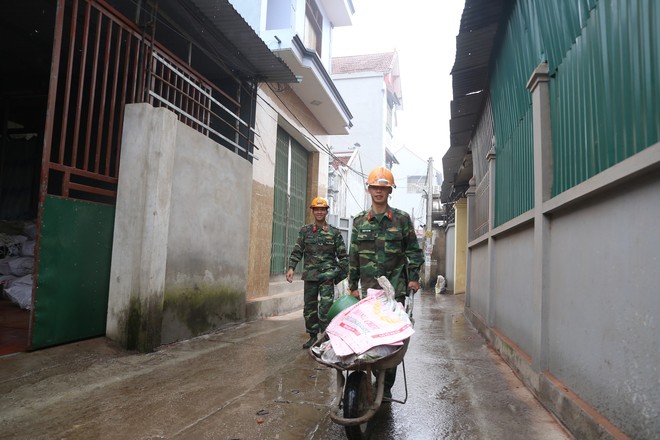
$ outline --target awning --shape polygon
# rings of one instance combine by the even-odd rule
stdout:
[[[296,83],[296,78],[287,65],[270,50],[259,36],[245,20],[227,0],[161,0],[158,7],[179,24],[184,26],[185,31],[197,43],[209,50],[212,54],[223,62],[231,72],[237,76],[251,79],[257,82],[288,83]]]
[[[441,199],[443,203],[451,202],[462,195],[472,175],[472,160],[469,144],[482,112],[488,92],[490,68],[490,62],[500,24],[507,5],[507,0],[466,0],[459,31],[456,41],[456,57],[452,72],[453,100],[451,104],[450,135],[450,148],[442,158],[444,179],[441,189]]]

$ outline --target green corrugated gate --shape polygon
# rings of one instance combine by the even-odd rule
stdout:
[[[115,207],[106,205],[51,196],[46,196],[43,207],[35,303],[33,313],[34,323],[31,344],[32,350],[87,338],[105,335],[105,332]]]
[[[308,152],[281,128],[278,128],[275,171],[273,225],[270,274],[281,274],[285,273],[289,255],[295,243],[299,229],[305,223]]]
[[[124,103],[134,99],[121,84],[137,84],[138,69],[123,69],[120,65],[137,46],[125,41],[139,41],[137,35],[120,34],[121,30],[113,28],[111,33],[123,36],[124,44],[105,47],[106,52],[92,51],[95,39],[97,50],[100,36],[88,29],[109,29],[109,23],[122,27],[113,14],[91,1],[82,2],[79,8],[71,2],[60,0],[54,12],[53,55],[43,139],[37,220],[40,226],[36,250],[33,303],[28,348],[37,349],[98,336],[105,335],[119,160]],[[92,67],[105,58],[107,70]],[[107,77],[107,72],[124,72],[124,77]],[[93,99],[104,95],[106,99]]]

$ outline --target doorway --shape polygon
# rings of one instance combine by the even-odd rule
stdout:
[[[55,2],[39,0],[28,0],[19,2],[7,2],[0,17],[0,57],[3,61],[3,67],[0,71],[0,281],[2,288],[0,298],[0,355],[25,351],[29,344],[30,310],[32,306],[32,283],[40,175],[43,144],[56,6]]]

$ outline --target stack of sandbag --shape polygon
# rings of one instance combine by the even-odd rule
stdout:
[[[366,298],[339,313],[330,323],[326,330],[329,340],[318,347],[317,354],[326,362],[346,366],[350,365],[358,361],[369,360],[376,360],[389,355],[396,351],[414,332],[411,321],[403,306],[394,299],[394,291],[389,281],[384,276],[377,279],[383,290],[368,289]]]
[[[0,222],[0,284],[6,297],[24,309],[30,309],[32,302],[32,291],[34,264],[34,252],[36,237],[36,225],[32,222]]]

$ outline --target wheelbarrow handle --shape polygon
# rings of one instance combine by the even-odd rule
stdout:
[[[414,301],[414,295],[415,291],[413,289],[409,289],[408,292],[407,312],[410,318],[412,318],[413,313]]]

